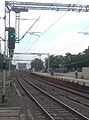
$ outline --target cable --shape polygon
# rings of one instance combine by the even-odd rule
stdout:
[[[32,36],[30,36],[30,38],[26,45],[25,46],[23,50],[24,52],[27,47],[30,41]]]
[[[68,13],[68,11],[66,12],[59,18],[50,26],[40,35],[30,47],[29,49],[31,49],[33,46],[39,39],[41,37],[51,28],[61,19]],[[78,3],[82,0],[78,0],[78,2],[76,3]]]
[[[66,15],[68,11],[65,13],[58,19],[50,26],[40,35],[30,47],[29,49],[31,49],[33,46],[39,39],[41,37],[52,27],[61,19]]]
[[[82,0],[78,0],[77,3],[78,3]]]
[[[78,0],[77,3],[78,3],[82,0]],[[74,46],[78,44],[80,43],[76,43]],[[68,48],[63,48],[65,49],[61,49],[64,50]],[[70,46],[71,47],[74,45]],[[48,48],[51,49],[53,48]],[[46,51],[48,51],[47,49]],[[68,12],[68,11],[67,10],[67,12]],[[88,27],[89,27],[89,26],[88,25]],[[55,47],[55,46],[54,45],[54,47]],[[55,52],[54,51],[54,53],[55,53]]]
[[[89,59],[85,59],[87,60],[84,60],[72,63],[68,64],[64,64],[67,65],[65,66],[72,65],[84,62],[89,60]]]
[[[68,11],[66,12],[59,18],[50,26],[39,36],[29,48],[30,50],[33,46],[39,39],[41,37],[51,28],[61,19],[68,13]],[[78,2],[77,3],[81,1],[82,0],[78,0]]]
[[[48,12],[46,12],[42,14],[39,19],[44,15]],[[26,44],[26,46],[25,49],[27,46]],[[29,41],[27,42],[29,43]],[[35,29],[36,31],[36,28]],[[30,39],[31,39],[31,38],[30,37]],[[28,45],[29,45],[30,44],[28,44]]]
[[[60,50],[53,52],[56,53],[64,50],[75,46],[81,43],[86,42],[84,41],[80,41],[80,42],[73,44]]]
[[[29,31],[36,23],[39,19],[41,17],[38,17],[38,18],[32,25],[26,32],[19,40],[19,41],[25,37],[25,36]]]
[[[86,27],[81,30],[82,31],[88,28],[89,26]]]

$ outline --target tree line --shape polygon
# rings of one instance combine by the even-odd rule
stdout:
[[[76,70],[81,71],[82,69],[82,67],[89,67],[89,46],[87,50],[86,48],[83,52],[76,54],[66,53],[65,56],[59,55],[54,56],[56,55],[50,55],[49,58],[49,68],[55,69],[60,68],[68,68],[66,69],[73,71],[71,70],[75,70],[78,69]],[[44,63],[41,59],[35,58],[35,59],[31,61],[31,69],[35,69],[37,71],[41,70],[45,70],[45,72],[48,68],[48,59],[46,56],[45,61]],[[3,65],[4,55],[0,53],[0,71],[3,71]],[[10,62],[6,61],[6,68],[8,71],[9,67],[9,63]],[[11,69],[16,69],[16,66],[11,64]]]
[[[87,50],[86,48],[83,52],[76,54],[66,53],[65,56],[59,55],[54,56],[56,55],[50,55],[49,60],[49,68],[55,69],[60,68],[68,68],[66,69],[73,71],[71,70],[76,70],[77,69],[79,71],[83,70],[82,69],[82,67],[89,67],[89,46]],[[45,65],[44,63],[41,59],[35,58],[31,63],[31,67],[33,70],[33,68],[37,70],[43,70],[43,69],[47,70],[48,66],[48,59],[46,56],[45,61]]]

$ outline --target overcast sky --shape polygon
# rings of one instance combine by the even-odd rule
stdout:
[[[84,51],[84,50],[88,48],[89,44],[89,35],[80,34],[77,32],[88,32],[89,30],[89,12],[70,12],[64,11],[66,12],[60,11],[45,11],[39,10],[41,11],[34,10],[30,10],[26,13],[21,13],[20,17],[23,18],[30,19],[34,19],[32,20],[20,20],[20,38],[22,37],[24,33],[28,30],[38,17],[40,17],[39,19],[29,32],[38,32],[36,35],[32,35],[29,33],[19,42],[19,44],[16,43],[15,52],[21,52],[40,53],[48,53],[56,55],[64,55],[69,52],[72,54],[77,54]],[[89,0],[27,0],[25,1],[34,2],[40,2],[57,3],[80,4],[84,4],[89,5]],[[4,24],[3,19],[0,19],[0,36],[3,37],[4,37]],[[0,17],[3,17],[4,15],[4,0],[1,0],[0,3]],[[11,16],[11,23],[12,27],[14,25],[13,20],[14,22],[14,14],[12,11]],[[36,57],[34,56],[28,56],[28,59],[33,59]],[[1,49],[3,53],[3,42],[1,42]],[[15,54],[15,58],[21,58],[21,56],[16,56]],[[19,1],[23,1],[25,0],[21,0]],[[17,1],[19,0],[15,0]]]

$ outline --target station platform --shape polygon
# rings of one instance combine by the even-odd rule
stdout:
[[[46,73],[34,72],[35,74],[39,74],[38,75],[47,77],[52,78],[58,79],[63,81],[67,81],[80,84],[81,85],[85,86],[89,86],[89,80],[85,79],[77,78],[65,76],[64,77],[62,73],[62,76],[55,73],[54,74],[52,77],[51,74]]]

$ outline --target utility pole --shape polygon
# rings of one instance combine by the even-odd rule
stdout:
[[[3,89],[2,98],[2,102],[5,102],[5,85],[6,73],[6,54],[5,56],[6,52],[6,42],[5,38],[6,40],[6,35],[4,40],[1,36],[0,38],[2,38],[0,39],[4,41],[4,54],[3,52],[4,57],[3,62]]]
[[[4,41],[4,53],[3,66],[3,89],[2,98],[2,102],[5,102],[5,85],[6,73],[6,54],[5,56],[6,50],[6,43],[5,38],[4,40],[1,36],[0,38]]]

